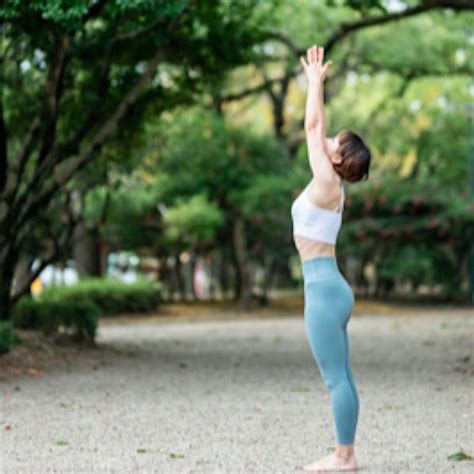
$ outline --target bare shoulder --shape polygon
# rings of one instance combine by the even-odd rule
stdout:
[[[332,209],[336,207],[341,197],[341,189],[342,179],[335,173],[334,177],[330,179],[323,179],[313,175],[313,177],[308,186],[308,196],[312,202],[318,206]]]

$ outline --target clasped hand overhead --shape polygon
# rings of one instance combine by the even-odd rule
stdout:
[[[328,72],[329,66],[333,64],[332,60],[327,61],[323,66],[324,54],[324,48],[315,45],[307,49],[307,62],[305,61],[304,56],[300,56],[300,62],[302,63],[307,79],[308,83],[312,84],[316,83],[319,84],[323,83],[326,77]]]

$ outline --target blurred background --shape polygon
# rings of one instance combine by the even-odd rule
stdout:
[[[0,318],[8,322],[23,299],[30,302],[17,323],[27,327],[34,300],[79,302],[92,299],[104,312],[113,299],[112,312],[159,310],[159,302],[227,301],[244,310],[278,303],[278,298],[293,295],[302,300],[302,273],[292,238],[291,202],[311,178],[303,126],[307,83],[298,58],[313,44],[325,46],[325,58],[335,61],[324,88],[329,137],[346,127],[359,132],[370,146],[373,158],[368,182],[346,183],[346,205],[336,250],[339,265],[359,298],[468,305],[474,303],[474,5],[471,1],[327,0],[218,1],[152,0],[41,1],[22,2],[7,0],[0,6],[2,39],[2,97],[0,123]]]

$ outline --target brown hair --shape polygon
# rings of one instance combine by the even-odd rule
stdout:
[[[339,140],[339,147],[337,151],[342,157],[342,162],[333,164],[334,170],[344,179],[350,182],[356,182],[363,179],[367,180],[369,176],[369,170],[371,159],[371,151],[358,134],[350,130],[343,130],[338,134]]]

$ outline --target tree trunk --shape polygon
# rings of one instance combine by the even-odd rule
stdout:
[[[28,281],[30,277],[30,266],[31,268],[30,260],[30,256],[25,254],[20,257],[20,258],[16,265],[12,282],[11,291],[12,295],[16,292],[21,288],[24,288]]]
[[[210,256],[207,260],[209,267],[209,298],[210,302],[215,301],[215,278],[216,270],[217,264],[216,266],[217,254],[212,253]]]
[[[73,239],[73,256],[76,263],[77,270],[80,276],[101,276],[101,263],[98,231],[96,228],[92,229],[88,229],[83,221],[79,221],[74,230]]]
[[[234,221],[233,226],[233,239],[236,273],[236,297],[238,302],[238,306],[241,310],[250,311],[251,295],[251,281],[248,262],[247,259],[245,224],[243,217],[238,215]]]
[[[2,268],[0,271],[0,320],[9,320],[11,307],[10,293],[12,278],[12,274]]]
[[[219,264],[219,279],[222,295],[222,299],[225,300],[229,289],[229,283],[228,270],[225,249],[220,249]]]
[[[198,296],[196,292],[195,283],[194,285],[195,280],[195,276],[197,261],[197,254],[195,250],[191,250],[191,255],[189,265],[190,285],[193,298],[194,301],[198,300]]]
[[[0,239],[0,316],[0,320],[10,320],[12,304],[11,294],[14,270],[18,261],[18,254],[10,249],[6,248],[6,242],[2,239]]]
[[[264,260],[265,262],[265,275],[263,280],[262,289],[262,293],[261,302],[263,306],[268,306],[268,291],[271,286],[271,279],[274,272],[275,267],[276,267],[275,263],[275,259],[270,256],[269,258]]]
[[[166,301],[171,302],[172,300],[172,288],[170,278],[171,277],[167,263],[167,256],[158,255],[157,257],[159,261],[158,281],[163,287],[165,291],[166,295]]]
[[[175,273],[177,285],[180,295],[181,301],[185,301],[186,297],[185,284],[184,279],[182,273],[182,266],[179,251],[175,256]]]

